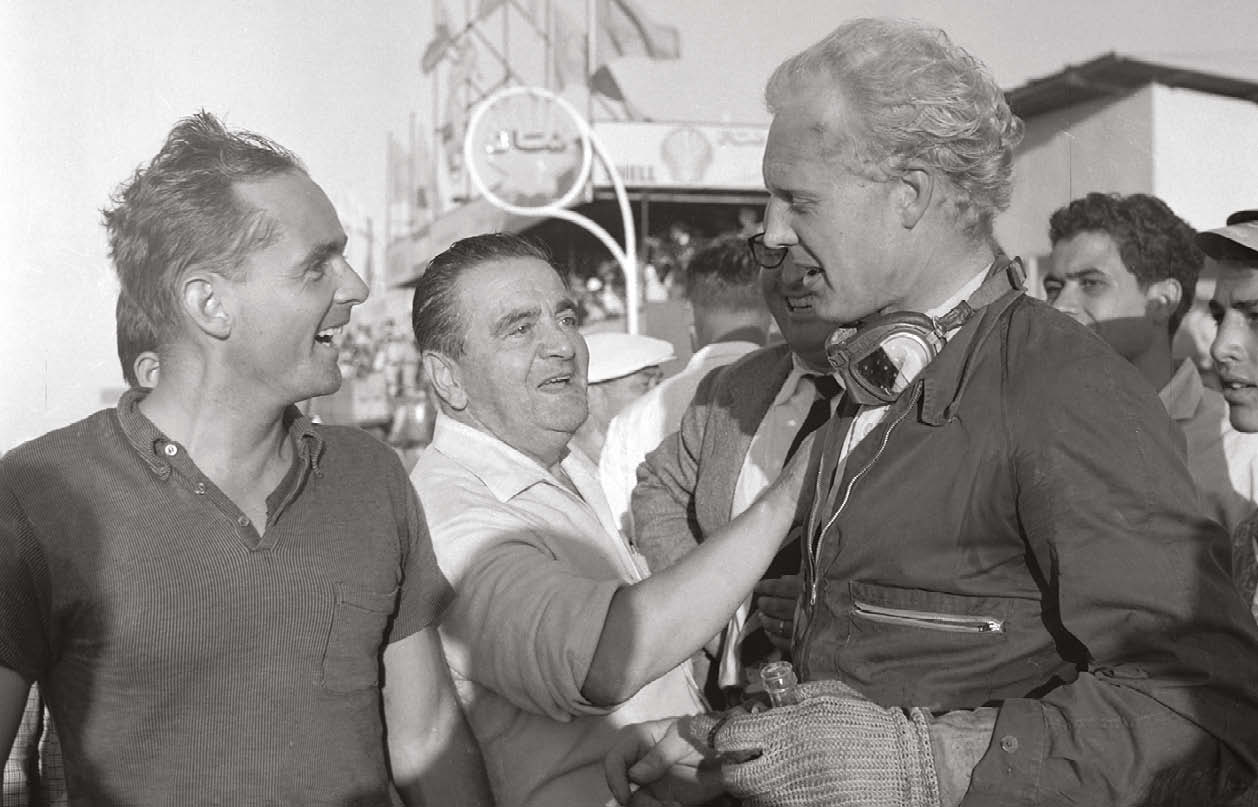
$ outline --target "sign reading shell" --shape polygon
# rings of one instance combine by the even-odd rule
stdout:
[[[593,128],[616,159],[617,169],[627,185],[640,187],[706,188],[755,191],[762,190],[761,162],[768,130],[766,126],[746,126],[635,122],[596,122]],[[610,184],[606,173],[597,165],[593,176],[596,185]]]

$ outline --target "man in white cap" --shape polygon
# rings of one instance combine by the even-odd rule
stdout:
[[[716,239],[694,254],[686,268],[685,295],[692,315],[691,342],[694,351],[684,368],[624,408],[610,423],[599,464],[600,474],[611,510],[627,536],[634,539],[629,497],[637,484],[637,470],[646,455],[677,429],[701,382],[712,370],[730,363],[766,344],[772,319],[760,285],[759,269],[743,237],[729,234]]]
[[[1211,346],[1211,354],[1220,376],[1232,426],[1241,432],[1258,432],[1258,329],[1252,320],[1258,309],[1258,209],[1238,211],[1229,216],[1224,227],[1200,233],[1196,239],[1217,279],[1209,310],[1219,329]],[[1244,594],[1251,599],[1253,613],[1258,619],[1258,598],[1254,595],[1258,582],[1258,571],[1254,564],[1255,537],[1258,533],[1258,512],[1251,515],[1237,526],[1233,541],[1234,574]]]
[[[599,462],[610,422],[625,407],[655,387],[663,378],[662,364],[675,358],[673,345],[667,341],[643,335],[614,332],[591,333],[585,337],[589,350],[588,391],[589,416],[574,436],[573,443],[595,463]]]

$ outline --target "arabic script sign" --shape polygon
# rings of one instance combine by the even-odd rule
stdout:
[[[475,160],[477,172],[490,191],[504,201],[520,207],[541,207],[561,199],[579,182],[583,156],[581,133],[575,120],[549,97],[527,93],[499,96],[476,122],[475,130],[468,135],[471,140],[471,159]]]

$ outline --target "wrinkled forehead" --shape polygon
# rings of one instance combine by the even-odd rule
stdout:
[[[575,303],[557,269],[547,262],[536,258],[509,258],[488,261],[469,267],[460,274],[458,281],[458,296],[463,314],[466,319],[493,321],[503,316],[531,311],[550,313],[575,308]]]
[[[822,183],[829,175],[829,171],[844,168],[851,153],[855,130],[849,120],[850,110],[838,91],[830,87],[820,87],[813,94],[797,93],[791,96],[777,109],[771,122],[762,163],[763,174],[767,190],[789,189],[797,185]]]

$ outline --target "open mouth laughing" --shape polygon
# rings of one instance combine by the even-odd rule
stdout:
[[[337,340],[344,330],[344,324],[334,327],[323,329],[316,334],[314,340],[317,344],[328,347],[334,347]]]

